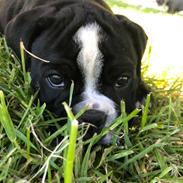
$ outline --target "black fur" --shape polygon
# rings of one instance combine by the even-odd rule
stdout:
[[[70,85],[73,79],[75,86],[72,106],[76,104],[82,99],[80,95],[83,90],[83,81],[82,74],[77,65],[76,59],[80,49],[77,44],[73,41],[73,36],[80,27],[91,22],[96,22],[101,26],[105,38],[101,41],[99,46],[104,58],[104,65],[100,79],[100,85],[98,89],[101,93],[115,102],[117,110],[119,113],[121,99],[125,101],[127,112],[130,113],[135,107],[137,101],[141,102],[148,92],[145,87],[141,78],[141,61],[146,45],[147,37],[142,28],[122,15],[115,15],[105,3],[101,0],[13,0],[1,0],[0,11],[0,30],[5,36],[8,44],[19,57],[19,43],[21,39],[24,43],[25,47],[34,54],[44,59],[51,61],[49,64],[38,61],[34,58],[27,56],[26,60],[27,64],[27,69],[31,72],[32,86],[34,90],[39,89],[39,98],[42,103],[46,102],[48,109],[58,115],[64,115],[64,110],[62,104],[63,101],[68,101]],[[64,76],[65,87],[61,89],[51,87],[48,83],[47,79],[48,75],[55,72],[59,73]],[[114,84],[117,78],[123,73],[130,75],[131,79],[127,87],[121,88],[115,88]]]

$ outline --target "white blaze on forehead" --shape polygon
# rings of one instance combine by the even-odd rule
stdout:
[[[96,85],[101,72],[102,66],[103,64],[102,59],[102,55],[100,51],[98,45],[99,47],[100,33],[99,35],[100,27],[95,23],[91,23],[93,24],[89,24],[80,28],[76,34],[75,39],[79,44],[81,49],[81,50],[78,56],[78,64],[84,76],[85,80],[85,89],[87,92],[91,92],[96,89]]]
[[[80,47],[80,51],[77,60],[77,62],[82,73],[84,77],[84,90],[82,94],[83,101],[82,101],[74,106],[73,109],[77,112],[84,107],[87,106],[91,109],[96,109],[104,112],[107,116],[107,118],[104,126],[109,126],[113,120],[117,117],[117,113],[115,109],[115,105],[113,101],[106,96],[105,96],[97,91],[97,86],[100,75],[102,71],[103,61],[103,56],[99,48],[99,44],[102,38],[102,36],[100,33],[100,28],[98,24],[96,23],[92,23],[85,26],[84,26],[79,29],[74,37],[74,40],[78,43]]]

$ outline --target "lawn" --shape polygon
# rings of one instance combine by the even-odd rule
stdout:
[[[99,134],[86,141],[82,139],[84,132],[88,129],[86,125],[78,125],[76,120],[79,115],[73,116],[68,104],[64,104],[66,110],[68,115],[68,123],[64,125],[62,123],[63,118],[55,118],[50,112],[45,109],[45,104],[41,105],[33,102],[37,94],[31,95],[30,78],[29,74],[24,71],[24,58],[22,53],[22,61],[18,60],[7,46],[3,37],[0,38],[0,149],[0,182],[5,183],[24,183],[29,182],[38,183],[42,182],[55,183],[64,182],[65,175],[65,183],[69,183],[70,178],[77,183],[176,183],[183,183],[183,93],[182,89],[183,73],[181,59],[181,41],[182,37],[178,37],[178,33],[172,33],[173,25],[168,28],[166,23],[157,32],[157,24],[150,22],[150,20],[156,20],[165,22],[172,22],[178,26],[183,19],[180,15],[169,15],[163,12],[146,8],[140,9],[134,6],[128,6],[120,1],[115,1],[107,0],[115,12],[122,13],[126,15],[143,26],[149,37],[149,43],[143,59],[143,64],[142,68],[144,80],[152,90],[152,94],[148,96],[143,111],[137,109],[128,115],[125,112],[124,102],[121,103],[121,114],[108,129],[105,129]],[[96,144],[107,132],[115,129],[113,142],[110,146],[104,147]],[[167,47],[166,36],[162,37],[167,27],[174,36],[175,40],[170,35],[171,48]],[[133,116],[137,118],[136,125],[132,127],[128,127],[128,122]],[[50,131],[52,127],[56,128],[55,132]],[[75,136],[78,133],[75,148]],[[74,166],[71,165],[74,157]],[[120,142],[116,145],[116,139]],[[72,97],[72,86],[71,88],[71,99]],[[61,135],[64,137],[59,141]],[[151,98],[153,102],[148,102]],[[142,116],[138,115],[142,112]]]

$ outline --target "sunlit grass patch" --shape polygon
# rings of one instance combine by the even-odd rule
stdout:
[[[72,114],[69,107],[65,104],[68,116],[68,123],[63,124],[64,116],[60,118],[55,118],[50,112],[45,109],[47,105],[33,102],[36,96],[31,93],[30,82],[28,75],[24,72],[20,63],[17,59],[7,47],[3,39],[0,39],[0,134],[0,182],[50,182],[64,182],[93,183],[112,182],[116,183],[127,182],[141,183],[172,182],[182,182],[183,172],[183,100],[181,96],[181,83],[178,79],[171,83],[164,79],[148,75],[148,60],[151,53],[150,49],[145,58],[144,64],[142,69],[145,82],[152,88],[152,95],[148,96],[141,118],[139,115],[141,111],[137,109],[127,116],[124,103],[121,103],[121,115],[115,120],[111,126],[105,129],[99,134],[86,141],[83,140],[83,133],[88,129],[86,125],[77,125],[77,117]],[[97,144],[108,131],[113,133],[114,138],[112,144],[106,147]],[[129,127],[129,120],[134,117],[138,117],[134,127]],[[72,123],[74,127],[74,134],[72,130]],[[150,98],[153,100],[150,104]],[[52,131],[53,127],[56,130]]]

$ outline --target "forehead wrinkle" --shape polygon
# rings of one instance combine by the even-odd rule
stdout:
[[[101,37],[99,33],[100,29],[100,27],[95,23],[90,23],[92,24],[87,24],[87,25],[80,28],[76,34],[74,38],[75,40],[79,45],[81,50],[80,51],[78,55],[77,61],[80,68],[84,76],[85,80],[85,90],[89,91],[90,90],[94,90],[96,87],[97,82],[100,75],[103,63],[102,60],[102,54],[99,49],[99,44]]]

